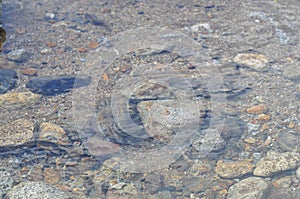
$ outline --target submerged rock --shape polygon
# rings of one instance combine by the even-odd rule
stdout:
[[[48,96],[51,96],[69,92],[74,88],[84,87],[89,85],[91,80],[90,77],[84,77],[80,78],[72,75],[65,75],[63,76],[56,76],[52,77],[48,76],[38,77],[32,79],[26,84],[26,88],[28,88],[31,92]]]
[[[16,71],[12,69],[1,69],[0,67],[0,94],[6,93],[8,91],[12,89],[17,86],[17,81],[18,77]]]

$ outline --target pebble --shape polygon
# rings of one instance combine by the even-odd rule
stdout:
[[[15,70],[11,69],[1,69],[0,67],[0,94],[6,93],[7,91],[11,90],[16,87],[18,78],[18,76]]]
[[[216,173],[220,175],[221,177],[226,178],[238,178],[246,174],[251,173],[253,172],[254,166],[253,164],[246,160],[241,161],[229,162],[225,162],[221,160],[219,160],[215,169]]]
[[[61,176],[57,170],[50,168],[45,168],[43,171],[44,177],[44,181],[49,184],[53,185],[58,183],[60,181],[61,177]]]
[[[203,23],[194,25],[190,28],[192,30],[190,31],[196,32],[201,31],[199,30],[204,29],[210,33],[212,33],[213,32],[209,24],[207,23]]]
[[[256,167],[253,173],[255,176],[259,176],[266,177],[272,176],[277,173],[280,172],[292,169],[295,169],[298,165],[299,167],[300,159],[300,154],[298,153],[292,152],[278,153],[274,151],[269,151],[266,157],[262,158],[256,165]]]
[[[259,114],[257,118],[257,120],[262,121],[269,121],[271,117],[270,115],[264,114]]]
[[[39,198],[47,199],[51,199],[55,198],[60,199],[69,199],[74,198],[74,196],[72,197],[69,193],[62,191],[55,187],[46,183],[41,182],[37,182],[25,181],[27,182],[22,182],[13,187],[12,189],[7,192],[7,195],[9,199],[21,198],[26,199],[41,199]]]
[[[78,77],[71,75],[64,75],[62,76],[53,76],[55,77],[45,76],[32,78],[26,85],[26,88],[30,90],[31,92],[44,95],[47,96],[51,96],[60,94],[68,92],[75,88],[83,87],[89,85],[91,80],[89,77]]]
[[[277,187],[278,188],[289,188],[291,186],[292,182],[292,177],[290,176],[286,176],[281,178],[275,180],[275,181],[272,182],[273,186]]]
[[[19,119],[17,120],[12,122],[1,126],[0,129],[0,146],[15,145],[20,145],[32,140],[34,131],[35,125],[34,123],[28,120],[24,119]]]
[[[262,197],[263,193],[267,188],[268,185],[266,181],[261,178],[255,177],[249,177],[231,186],[228,191],[227,199],[239,199],[243,198],[252,199],[263,199]]]
[[[64,129],[57,125],[49,122],[45,122],[41,124],[40,129],[41,129],[38,138],[38,140],[44,141],[48,141],[61,145],[66,145],[70,144],[70,141],[64,130]]]
[[[24,49],[16,49],[18,50],[14,50],[8,53],[7,56],[8,59],[16,62],[22,62],[26,61],[29,57],[29,56],[28,52]]]
[[[237,54],[234,58],[234,62],[238,64],[239,65],[248,67],[257,71],[264,71],[268,69],[269,65],[269,64],[268,60],[266,56],[262,54],[246,53],[240,53],[242,54]]]
[[[284,69],[283,74],[285,77],[291,80],[298,81],[300,80],[300,61],[296,61],[298,62],[295,62],[291,64],[290,64]]]
[[[36,102],[42,96],[29,92],[21,92],[19,93],[6,93],[2,95],[0,95],[0,106],[14,107],[27,106],[31,104]]]
[[[251,114],[261,114],[267,110],[267,106],[264,104],[260,104],[255,106],[254,106],[247,109],[246,111]]]
[[[33,68],[26,68],[21,70],[22,74],[30,76],[35,76],[37,74],[37,70]]]

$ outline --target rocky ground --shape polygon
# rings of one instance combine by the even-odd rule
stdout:
[[[210,199],[267,198],[300,198],[300,125],[299,121],[300,103],[300,29],[299,10],[300,4],[299,0],[275,1],[190,1],[185,3],[176,0],[162,1],[127,0],[123,1],[44,0],[2,1],[2,20],[6,35],[6,41],[3,45],[0,60],[0,198],[110,198],[206,198]],[[143,38],[149,38],[148,33],[138,34],[134,31],[129,35],[121,32],[142,27],[159,27],[157,33],[163,36],[158,48],[149,48]],[[118,52],[113,51],[115,41],[128,50],[109,63],[101,62],[101,53],[109,53],[102,59],[111,60],[110,55]],[[164,149],[175,143],[175,148],[167,148],[175,151],[180,147],[184,148],[184,153],[163,153]],[[222,85],[211,87],[216,77],[222,79]],[[142,45],[137,49],[129,49],[137,40]],[[209,122],[217,119],[217,123],[209,131]],[[165,44],[164,40],[171,42],[176,41],[173,45]],[[93,125],[96,120],[102,131]],[[178,32],[169,34],[167,29]],[[199,47],[202,53],[195,53]],[[162,151],[155,156],[155,150]],[[179,32],[186,35],[176,36]],[[104,67],[91,68],[95,65]],[[95,114],[89,115],[91,109]]]

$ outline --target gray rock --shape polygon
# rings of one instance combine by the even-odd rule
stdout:
[[[7,56],[8,59],[16,62],[22,62],[26,61],[29,57],[28,51],[27,53],[25,49],[16,49],[18,50],[14,50],[8,53]]]
[[[12,69],[1,69],[0,67],[0,94],[6,93],[8,91],[12,89],[17,85],[17,81],[18,77],[16,71]]]
[[[295,169],[300,163],[300,154],[298,153],[293,152],[279,153],[272,151],[268,151],[267,156],[262,159],[257,163],[256,168],[253,173],[254,175],[259,176],[268,177],[266,176],[271,176],[279,172],[286,171],[286,170]]]
[[[0,198],[4,198],[4,195],[8,190],[12,188],[14,181],[11,175],[12,175],[10,171],[7,170],[7,168],[4,168],[0,167],[0,180],[1,178],[0,185]]]
[[[261,178],[255,177],[251,177],[246,179],[245,179],[233,185],[229,188],[227,199],[242,199],[240,198],[247,199],[263,199],[262,196],[265,189],[267,189],[268,184]]]
[[[42,182],[34,182],[26,181],[28,182],[23,182],[15,186],[10,190],[8,191],[7,195],[9,199],[13,199],[17,198],[22,199],[42,199],[40,198],[47,199],[54,199],[52,198],[61,199],[68,199],[75,198],[70,196],[72,195],[59,189],[55,187]]]
[[[280,146],[279,147],[285,151],[287,151],[300,152],[300,136],[296,134],[294,134],[290,132],[280,132],[276,139],[276,143]]]
[[[295,62],[289,65],[284,69],[283,74],[285,77],[291,80],[298,81],[300,80],[300,61],[296,61],[298,62]]]

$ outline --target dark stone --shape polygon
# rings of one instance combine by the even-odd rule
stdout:
[[[17,81],[18,77],[16,71],[12,69],[0,69],[0,94],[6,93],[8,91],[12,89],[17,85]]]
[[[31,92],[44,95],[47,96],[51,96],[60,94],[65,93],[70,91],[74,88],[84,87],[89,85],[91,81],[90,77],[85,77],[83,78],[70,75],[67,75],[63,76],[57,76],[53,77],[47,76],[34,78],[29,81],[26,85],[26,89],[27,87]],[[75,83],[76,80],[76,85]]]

